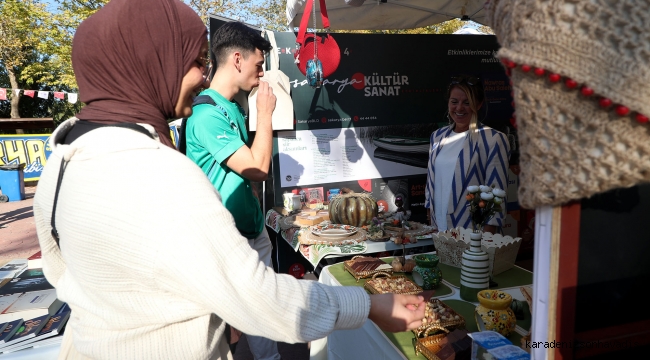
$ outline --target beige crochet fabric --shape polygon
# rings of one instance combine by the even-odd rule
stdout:
[[[501,46],[497,56],[562,75],[563,81],[552,84],[546,75],[542,77],[523,72],[519,66],[512,70],[512,74],[520,147],[520,177],[519,202],[523,207],[532,208],[542,205],[556,205],[616,188],[627,187],[650,180],[650,124],[640,124],[633,118],[638,113],[650,115],[650,34],[646,31],[650,23],[650,4],[646,1],[602,0],[524,0],[514,1],[492,0],[487,7],[488,23],[494,30]],[[611,109],[604,110],[598,104],[598,96],[584,97],[577,88],[569,91],[563,83],[565,76],[593,89],[595,93],[631,109],[629,116],[620,117]]]

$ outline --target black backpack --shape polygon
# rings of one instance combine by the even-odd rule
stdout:
[[[181,124],[179,132],[179,140],[178,149],[182,154],[186,154],[186,146],[187,148],[186,139],[186,130],[187,122],[188,118],[183,118]],[[195,98],[193,102],[192,107],[202,104],[209,104],[216,107],[216,104],[210,96],[206,95],[200,95]]]

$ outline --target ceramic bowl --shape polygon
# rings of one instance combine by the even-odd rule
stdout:
[[[511,295],[502,291],[496,290],[483,290],[478,292],[477,296],[479,303],[487,308],[496,309],[505,309],[509,307],[513,299]]]
[[[417,254],[412,257],[412,258],[416,263],[417,266],[424,267],[434,267],[438,265],[439,261],[440,260],[438,256],[434,254]]]

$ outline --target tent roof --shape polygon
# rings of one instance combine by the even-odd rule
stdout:
[[[465,14],[471,20],[478,23],[484,24],[485,12],[483,8],[485,0],[365,0],[361,6],[353,6],[347,5],[345,0],[326,0],[326,6],[332,30],[385,30],[419,28],[439,23],[456,18],[462,18]],[[287,0],[286,13],[290,27],[299,27],[306,0]],[[317,14],[317,28],[323,28],[321,22],[319,1],[315,1]],[[309,20],[309,28],[313,27],[313,19]]]

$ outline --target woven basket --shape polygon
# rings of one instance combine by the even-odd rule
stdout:
[[[380,272],[373,275],[371,280],[369,280],[365,283],[364,288],[373,294],[380,294],[391,293],[398,294],[413,295],[418,294],[424,291],[422,288],[404,276],[400,275],[396,276],[392,276],[389,274],[384,272]],[[401,279],[406,283],[410,285],[413,290],[398,291],[384,292],[380,288],[376,287],[377,282],[376,278],[380,275],[387,276],[391,280]]]
[[[492,275],[496,275],[508,270],[514,266],[518,252],[522,242],[522,238],[519,237],[513,238],[509,236],[503,236],[499,234],[492,234],[487,232],[484,233],[481,246],[482,250],[488,253],[489,259],[490,271]]]
[[[465,242],[464,240],[448,236],[448,234],[443,233],[441,234],[434,234],[433,240],[436,252],[440,259],[440,263],[460,268],[461,267],[462,255],[464,251],[469,249],[469,242]]]
[[[441,350],[441,348],[438,344],[442,339],[446,337],[446,333],[444,334],[435,335],[422,338],[412,338],[415,354],[417,357],[420,353],[423,355],[429,360],[441,360],[434,354]]]
[[[383,273],[388,274],[388,276],[392,275],[392,269],[386,270],[376,270],[356,272],[351,266],[354,262],[355,259],[365,257],[363,256],[355,256],[350,260],[344,261],[344,269],[347,271],[359,282],[360,279],[365,278],[369,278],[378,273]]]
[[[459,320],[440,320],[434,323],[421,326],[413,330],[412,330],[416,337],[420,338],[425,337],[432,333],[441,332],[448,333],[456,329],[461,329],[465,328],[465,320],[461,315],[438,299],[430,299],[429,302],[433,305],[438,305],[442,306],[453,316],[459,316]]]

